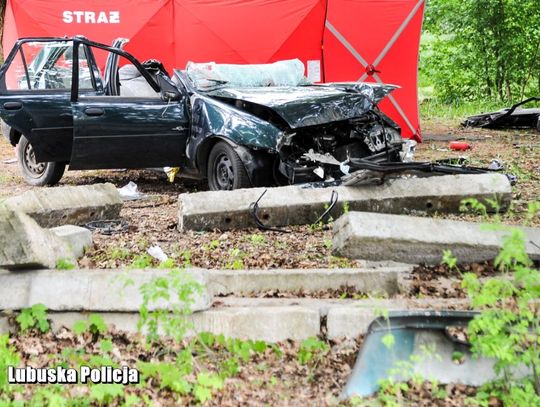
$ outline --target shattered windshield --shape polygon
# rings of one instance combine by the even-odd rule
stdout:
[[[281,61],[269,64],[251,64],[247,65],[227,64],[216,64],[215,62],[203,63],[198,63],[188,62],[185,72],[195,88],[201,91],[206,91],[213,90],[225,87],[260,87],[293,86],[310,85],[312,84],[304,75],[305,70],[304,65],[301,61],[297,59]]]

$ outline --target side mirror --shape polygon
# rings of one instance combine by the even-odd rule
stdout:
[[[182,95],[178,88],[173,84],[171,80],[161,73],[158,73],[157,78],[158,85],[160,86],[161,92],[160,90],[162,100],[167,101],[177,101],[181,99]]]

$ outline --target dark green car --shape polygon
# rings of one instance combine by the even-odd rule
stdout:
[[[83,37],[67,38],[25,38],[18,41],[0,69],[0,116],[8,127],[4,134],[17,149],[22,176],[32,185],[53,185],[60,180],[67,164],[71,170],[123,168],[181,167],[180,175],[208,180],[209,189],[217,190],[334,180],[347,173],[347,164],[355,160],[400,162],[403,143],[398,126],[377,108],[377,103],[396,87],[350,83],[315,85],[308,83],[303,74],[303,64],[297,60],[261,65],[190,64],[185,70],[176,70],[170,75],[156,59],[141,63],[121,48],[128,40],[118,39],[110,46],[93,42]]]

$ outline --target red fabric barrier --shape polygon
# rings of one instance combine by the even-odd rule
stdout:
[[[141,60],[152,58],[161,60],[168,69],[183,68],[188,61],[228,63],[266,63],[285,59],[298,58],[304,62],[307,76],[317,82],[369,80],[396,84],[402,87],[394,92],[394,97],[382,103],[381,108],[402,126],[404,136],[421,140],[419,126],[417,100],[417,64],[424,0],[117,0],[55,0],[7,0],[3,44],[5,56],[18,37],[43,36],[84,35],[93,40],[109,44],[118,36],[131,39],[125,48]]]

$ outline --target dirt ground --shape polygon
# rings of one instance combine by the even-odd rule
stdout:
[[[178,233],[177,228],[177,197],[179,193],[204,190],[205,184],[178,179],[172,184],[167,181],[164,173],[157,171],[67,171],[60,185],[84,185],[101,182],[110,182],[120,188],[132,180],[137,184],[141,193],[148,195],[148,199],[126,202],[120,216],[129,223],[129,230],[125,233],[109,236],[94,233],[94,246],[79,262],[79,266],[85,268],[113,268],[128,265],[145,253],[150,246],[159,245],[177,265],[210,268],[337,268],[358,266],[358,262],[332,256],[331,224],[322,227],[302,226],[290,228],[293,233],[263,232],[256,229],[222,232],[194,232]],[[467,157],[471,165],[486,166],[495,158],[505,163],[506,171],[517,176],[519,182],[513,187],[514,195],[512,213],[502,216],[502,222],[509,224],[525,224],[528,203],[540,200],[540,134],[509,131],[466,130],[445,125],[431,123],[424,130],[424,143],[418,145],[415,160],[433,160],[447,158]],[[10,162],[15,156],[13,148],[2,138],[0,142],[0,198],[18,194],[32,188],[25,184],[18,174],[17,164]],[[462,139],[471,144],[472,149],[465,152],[454,152],[449,149],[449,140]],[[481,222],[487,220],[480,216],[472,214],[448,215],[447,217]],[[540,226],[540,216],[531,221],[534,226]]]
[[[151,171],[73,171],[66,174],[59,185],[83,185],[100,182],[111,182],[119,188],[133,180],[147,199],[125,203],[120,216],[130,224],[127,233],[109,236],[94,233],[94,247],[78,262],[81,268],[114,268],[146,261],[143,257],[149,246],[158,245],[179,265],[211,268],[334,268],[359,266],[358,262],[331,256],[331,225],[292,227],[293,233],[262,232],[255,229],[224,232],[190,232],[182,234],[177,231],[177,194],[204,190],[204,184],[178,180],[170,185],[163,173]],[[310,367],[298,364],[299,343],[287,342],[277,344],[283,354],[279,357],[270,351],[254,357],[242,366],[241,374],[230,380],[208,405],[335,405],[354,362],[354,357],[363,338],[356,341],[330,342],[330,351],[317,365]],[[418,146],[415,160],[431,160],[467,156],[472,165],[487,166],[493,158],[503,161],[508,171],[518,177],[518,184],[513,188],[514,202],[512,213],[502,217],[502,222],[510,224],[525,224],[527,203],[540,200],[540,133],[504,132],[462,130],[451,126],[431,123],[424,131],[425,142]],[[51,354],[58,363],[67,350],[91,355],[100,353],[95,338],[75,336],[69,330],[56,333],[15,336],[9,340],[23,356],[23,362],[36,367],[50,362]],[[466,295],[460,287],[459,274],[443,266],[432,267],[418,266],[410,276],[408,291],[399,295],[410,298],[462,298]],[[477,390],[460,385],[449,385],[435,390],[426,382],[422,386],[412,385],[403,402],[408,405],[439,406],[463,406],[466,398]],[[114,346],[113,360],[133,365],[137,360],[154,360],[170,353],[172,345],[162,345],[166,352],[143,346],[137,338],[113,331],[108,334]],[[17,164],[10,162],[16,155],[3,137],[0,141],[0,199],[29,190],[18,174]],[[284,293],[275,291],[255,294],[262,297],[275,297],[364,298],[372,293],[360,293],[349,287],[316,293]],[[172,396],[168,391],[151,386],[126,390],[142,397],[147,396],[158,405],[170,405]],[[461,265],[461,271],[471,271],[483,277],[496,273],[491,263]],[[472,145],[472,149],[463,153],[449,151],[449,140],[463,139]],[[70,391],[73,397],[84,397],[89,390],[75,385]],[[486,220],[478,215],[464,214],[451,217],[481,222]],[[211,360],[199,360],[201,367],[211,371],[216,368]],[[223,350],[214,349],[214,358],[227,357]],[[538,216],[531,224],[540,226]],[[184,399],[183,404],[194,400]]]

